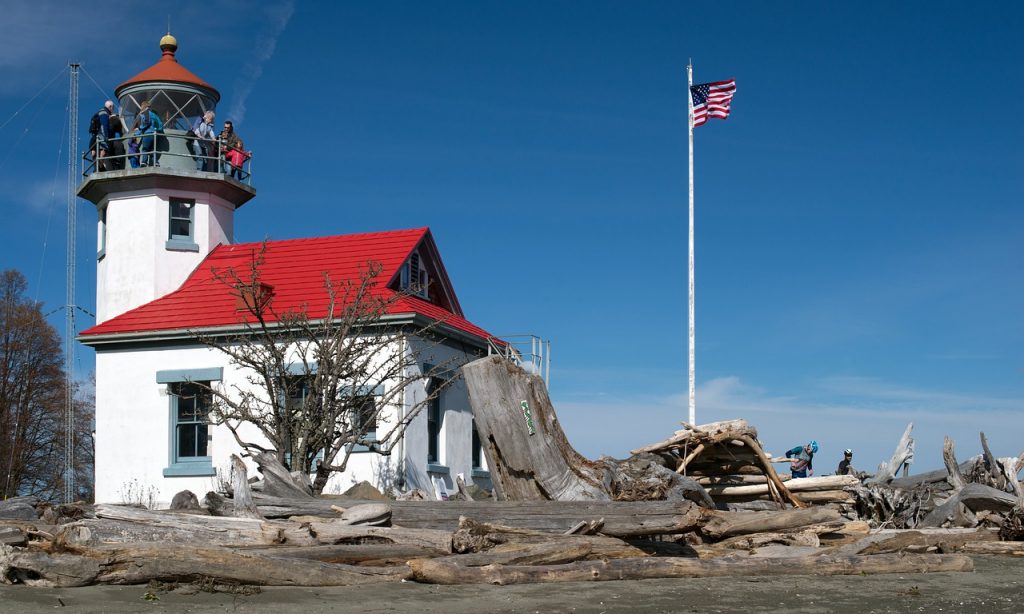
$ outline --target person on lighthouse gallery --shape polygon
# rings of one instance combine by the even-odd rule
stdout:
[[[152,110],[149,100],[141,102],[138,117],[138,129],[142,135],[141,150],[141,166],[159,166],[159,157],[156,151],[157,136],[163,132],[163,123],[156,112]]]
[[[213,127],[215,115],[214,111],[206,111],[202,118],[198,118],[194,124],[192,130],[192,134],[196,137],[192,141],[192,147],[196,160],[197,170],[202,171],[214,171],[213,167],[216,162],[210,158],[215,155],[214,141],[217,139]]]

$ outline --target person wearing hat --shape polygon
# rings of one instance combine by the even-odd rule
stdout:
[[[844,452],[844,458],[840,462],[836,474],[841,475],[854,474],[854,469],[851,464],[853,454],[852,449],[846,449]]]
[[[790,470],[793,478],[801,478],[813,476],[813,465],[812,467],[813,456],[818,450],[818,445],[815,439],[803,446],[798,446],[793,448],[785,453],[786,458],[791,458]]]

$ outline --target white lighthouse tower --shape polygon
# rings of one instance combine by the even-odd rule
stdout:
[[[78,187],[78,195],[96,204],[98,215],[96,324],[101,323],[175,290],[216,245],[232,243],[234,211],[256,195],[246,168],[239,179],[228,175],[216,159],[206,166],[218,172],[199,170],[190,146],[190,127],[207,111],[214,111],[220,96],[216,89],[182,66],[176,59],[177,40],[169,34],[160,39],[161,60],[117,87],[116,92],[125,126],[130,130],[142,104],[147,101],[163,122],[164,132],[153,139],[159,166],[132,167],[137,158],[126,154],[116,159],[109,157],[107,167],[122,167],[115,170],[96,166]]]

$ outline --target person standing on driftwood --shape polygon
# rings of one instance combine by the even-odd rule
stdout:
[[[840,462],[835,475],[852,475],[855,471],[851,463],[853,454],[852,449],[846,449],[844,452],[844,457]]]
[[[815,439],[803,446],[798,446],[793,448],[785,453],[786,458],[791,458],[790,470],[793,478],[804,478],[810,475],[813,476],[813,465],[812,467],[813,456],[818,450],[818,445]]]

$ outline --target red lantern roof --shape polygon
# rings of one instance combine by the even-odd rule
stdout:
[[[119,96],[121,91],[125,88],[132,85],[149,82],[168,82],[181,83],[200,87],[212,91],[216,100],[219,101],[220,97],[219,92],[212,86],[181,65],[174,56],[177,46],[176,39],[169,34],[161,38],[160,45],[163,55],[160,61],[119,85],[114,92]]]

